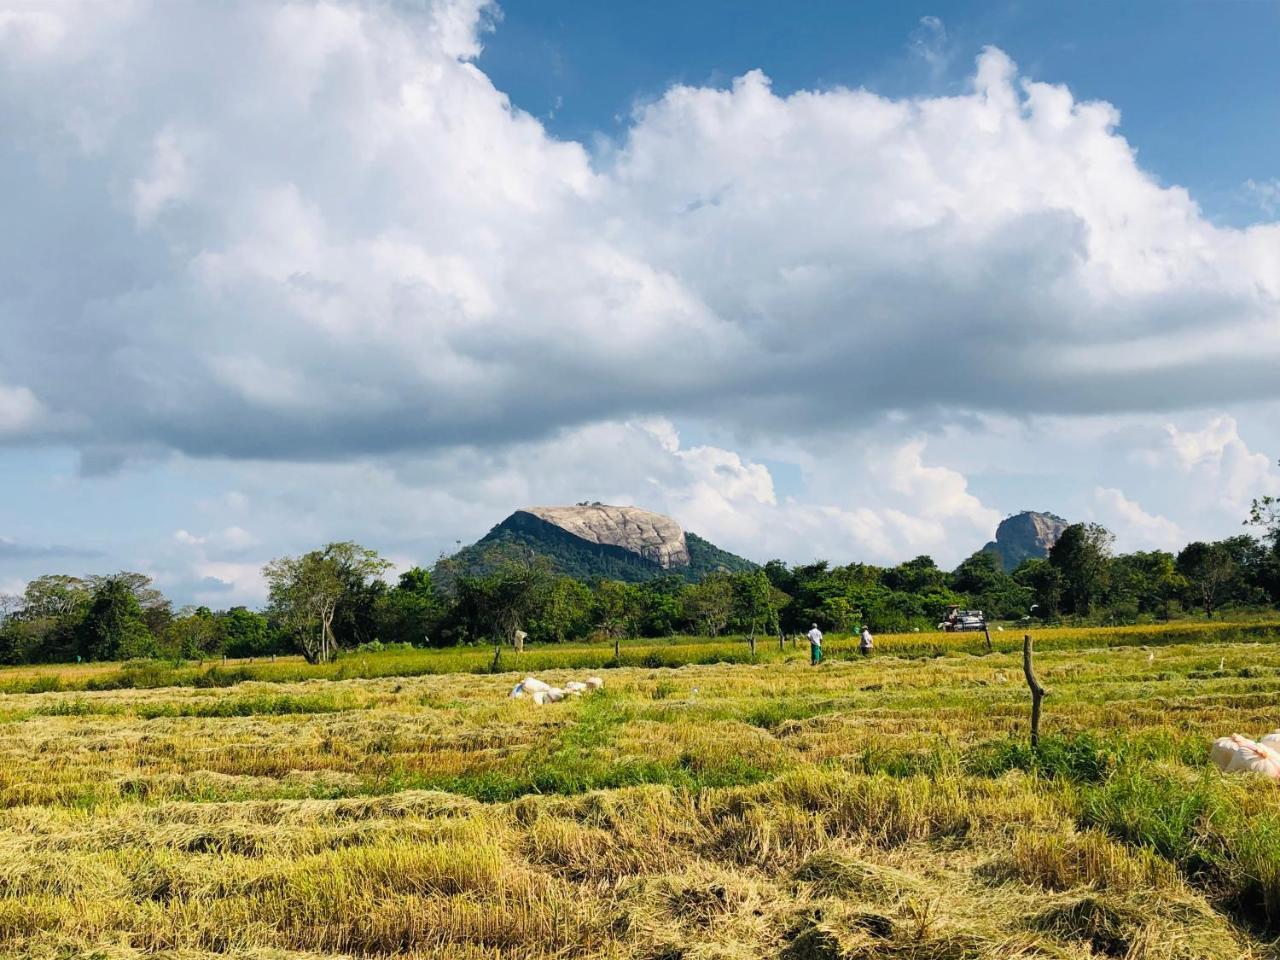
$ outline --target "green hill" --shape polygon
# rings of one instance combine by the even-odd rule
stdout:
[[[666,566],[641,554],[637,547],[589,540],[523,509],[514,513],[489,531],[484,537],[437,564],[436,576],[445,580],[461,575],[481,575],[492,570],[511,557],[545,557],[562,573],[584,581],[601,578],[632,582],[641,582],[673,574],[694,583],[715,571],[737,572],[755,569],[757,564],[723,550],[695,534],[682,532],[670,519],[660,518],[684,538],[684,550],[674,550],[680,560],[687,554],[688,563],[676,562]]]

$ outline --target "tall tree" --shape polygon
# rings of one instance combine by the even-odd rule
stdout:
[[[336,617],[346,601],[358,600],[370,581],[380,576],[391,564],[373,551],[349,541],[328,544],[325,548],[296,557],[284,557],[270,562],[262,570],[268,584],[271,610],[294,635],[305,658],[312,663],[327,663],[334,657],[340,645],[333,628]]]
[[[848,596],[841,594],[835,594],[824,598],[816,616],[816,622],[827,624],[829,629],[841,633],[848,632],[856,615],[859,619],[863,613],[860,607],[855,607]]]
[[[1107,568],[1114,536],[1101,525],[1080,523],[1068,525],[1050,551],[1049,561],[1062,575],[1065,601],[1069,612],[1082,616],[1089,614],[1096,599],[1102,595],[1106,586]]]
[[[616,641],[636,635],[638,631],[642,609],[642,595],[636,585],[614,580],[602,580],[595,586],[597,619],[602,630]]]
[[[781,591],[789,596],[794,594],[796,590],[796,575],[785,562],[779,559],[772,559],[765,564],[763,569],[771,584],[774,588]]]
[[[570,576],[557,576],[552,582],[536,615],[531,618],[530,634],[540,640],[560,642],[584,636],[590,631],[594,599],[593,594],[588,586]]]
[[[1237,576],[1238,568],[1227,549],[1220,543],[1193,542],[1183,549],[1177,559],[1177,568],[1190,584],[1191,593],[1207,617],[1211,618],[1228,594],[1233,579]]]
[[[1170,618],[1172,602],[1186,591],[1187,580],[1178,572],[1173,554],[1163,551],[1141,551],[1119,556],[1113,560],[1111,581],[1108,601],[1113,608],[1130,603],[1138,612],[1160,614],[1166,621]]]
[[[1014,581],[1032,590],[1037,616],[1046,620],[1056,617],[1061,610],[1064,587],[1064,576],[1060,569],[1047,559],[1041,558],[1030,558],[1022,562],[1012,574]]]
[[[758,631],[771,635],[778,631],[778,609],[775,598],[776,592],[764,570],[758,569],[754,571],[735,574],[732,579],[734,618],[753,640]]]
[[[17,615],[23,608],[23,600],[21,595],[8,593],[0,593],[0,626],[4,625]]]
[[[1269,495],[1265,495],[1252,501],[1249,518],[1245,523],[1261,528],[1263,532],[1263,539],[1269,542],[1275,552],[1280,553],[1280,497]]]
[[[728,574],[716,573],[708,576],[701,582],[690,587],[686,592],[684,600],[685,614],[688,619],[697,625],[701,632],[713,637],[718,636],[728,625],[733,613],[733,593],[732,582]]]
[[[77,630],[79,651],[88,660],[113,660],[156,656],[157,644],[143,617],[143,611],[129,583],[125,578],[105,577],[97,579],[92,601]]]
[[[442,612],[440,600],[435,592],[430,571],[419,566],[402,573],[396,586],[379,597],[376,602],[377,635],[379,640],[396,643],[409,643],[422,646],[428,645]]]
[[[194,608],[183,608],[166,626],[164,635],[165,641],[164,645],[166,654],[186,659],[197,659],[222,653],[225,641],[223,623],[209,608],[202,606]]]
[[[1229,600],[1257,606],[1277,597],[1276,580],[1278,555],[1267,543],[1247,534],[1240,534],[1217,542],[1231,558],[1237,568],[1235,576],[1228,589]]]
[[[152,578],[145,574],[132,571],[122,571],[116,574],[89,577],[87,582],[90,589],[96,591],[99,584],[107,580],[114,580],[123,584],[133,595],[137,601],[142,617],[148,628],[154,636],[160,636],[172,617],[172,605],[160,590],[154,587]]]
[[[882,580],[883,584],[891,590],[918,593],[941,590],[946,586],[947,576],[929,555],[922,555],[885,571]]]
[[[992,551],[979,550],[962,561],[952,574],[951,585],[953,589],[975,598],[1000,588],[1009,578],[1003,569],[999,555]]]
[[[235,606],[220,615],[221,629],[224,640],[224,652],[229,656],[237,657],[258,656],[275,652],[275,638],[266,617],[243,606]]]
[[[451,617],[450,630],[456,638],[473,641],[487,639],[500,646],[514,642],[514,633],[537,616],[553,581],[552,566],[546,558],[507,554],[497,568],[481,576],[460,576],[454,583],[455,602]]]
[[[59,618],[70,615],[82,614],[92,601],[93,587],[87,580],[67,575],[44,575],[27,583],[23,596],[22,609],[23,616],[29,619]]]
[[[67,575],[45,575],[29,582],[20,598],[11,605],[0,657],[9,663],[62,661],[74,658],[78,651],[78,628],[93,599],[93,592],[85,580]]]
[[[313,551],[298,557],[283,557],[272,561],[263,568],[263,575],[268,584],[271,610],[285,628],[294,636],[305,659],[312,664],[327,663],[337,646],[332,633],[332,623],[344,588],[335,564],[320,551]]]

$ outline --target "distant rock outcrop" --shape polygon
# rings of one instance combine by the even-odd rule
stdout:
[[[1025,511],[1002,520],[997,529],[995,540],[985,545],[982,550],[994,553],[999,557],[1005,572],[1011,572],[1026,559],[1047,557],[1050,549],[1069,524],[1066,520],[1051,513]]]
[[[583,540],[593,543],[618,547],[645,558],[665,569],[689,566],[690,558],[685,533],[675,521],[665,516],[635,507],[596,504],[563,507],[530,507],[516,512],[529,514],[554,525]]]
[[[730,573],[757,569],[754,563],[723,550],[692,533],[686,533],[674,519],[641,508],[613,506],[595,502],[569,506],[520,508],[511,514],[477,542],[438,562],[433,569],[438,582],[445,584],[463,575],[485,575],[512,558],[543,557],[562,573],[587,581],[596,577],[640,583],[671,574],[693,583],[710,573],[722,571]]]

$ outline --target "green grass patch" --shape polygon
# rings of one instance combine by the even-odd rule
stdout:
[[[630,709],[606,690],[586,696],[570,706],[578,711],[573,720],[549,742],[521,758],[518,766],[490,768],[447,778],[419,772],[398,771],[367,784],[369,792],[386,793],[406,789],[434,789],[464,795],[487,802],[504,802],[531,794],[578,794],[594,790],[658,784],[691,791],[758,783],[776,774],[732,755],[712,760],[685,754],[672,763],[644,757],[615,755],[614,746],[618,730],[633,717]]]
[[[225,717],[276,716],[296,714],[325,714],[360,709],[361,705],[353,701],[341,699],[330,694],[290,695],[263,694],[252,696],[222,697],[194,700],[139,704],[135,709],[138,716],[148,719],[167,717]]]

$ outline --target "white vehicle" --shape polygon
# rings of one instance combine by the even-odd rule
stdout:
[[[982,610],[962,610],[957,606],[949,606],[938,628],[946,632],[958,632],[981,631],[986,630],[986,621]]]

